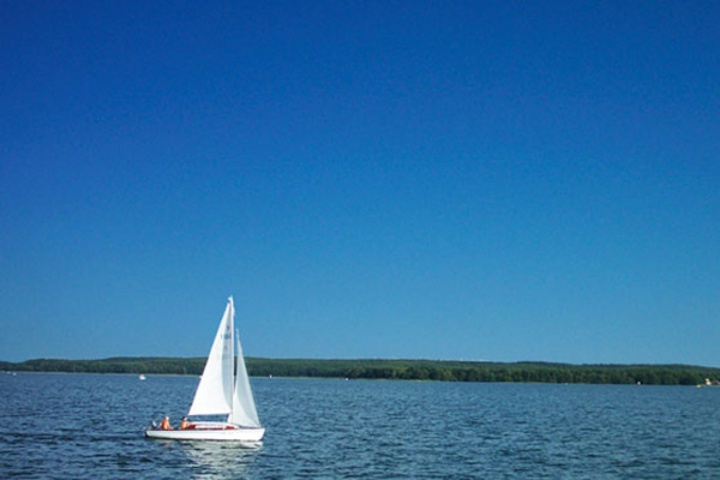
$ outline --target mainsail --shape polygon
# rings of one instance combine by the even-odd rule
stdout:
[[[221,321],[192,404],[189,411],[188,415],[217,415],[230,414],[232,410],[233,382],[233,328],[234,308],[231,296]]]

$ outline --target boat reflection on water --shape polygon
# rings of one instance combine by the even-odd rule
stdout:
[[[178,442],[181,450],[192,464],[193,478],[199,478],[216,480],[227,479],[243,479],[250,478],[251,468],[259,453],[262,448],[262,443],[216,442],[188,441],[186,442]]]

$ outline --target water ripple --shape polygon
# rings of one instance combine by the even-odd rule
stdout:
[[[168,413],[176,420],[186,410],[197,380],[189,377],[152,377],[143,383],[131,376],[91,375],[21,375],[0,377],[0,478],[61,479],[69,478],[254,480],[271,479],[610,479],[708,479],[720,477],[720,459],[717,454],[720,389],[661,387],[425,383],[418,382],[252,379],[259,409],[268,432],[263,444],[255,447],[217,442],[171,442],[143,439],[142,430],[149,420]]]

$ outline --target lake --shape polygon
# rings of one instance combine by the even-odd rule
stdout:
[[[0,374],[0,478],[53,479],[344,479],[720,479],[720,388],[581,385],[507,384],[251,378],[261,420],[267,430],[262,446],[251,448],[226,443],[174,442],[144,439],[143,430],[150,420],[168,413],[175,426],[188,407],[197,384],[196,377],[149,376],[144,382],[131,375],[7,374]]]

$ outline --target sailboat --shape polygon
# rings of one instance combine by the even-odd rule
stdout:
[[[263,437],[265,430],[260,423],[249,381],[238,334],[234,329],[234,321],[235,311],[232,297],[230,297],[219,326],[193,400],[187,415],[191,420],[184,428],[174,429],[165,429],[154,424],[144,432],[147,437],[152,438],[182,440],[225,440],[247,442],[259,442]],[[207,418],[227,416],[223,422]]]

